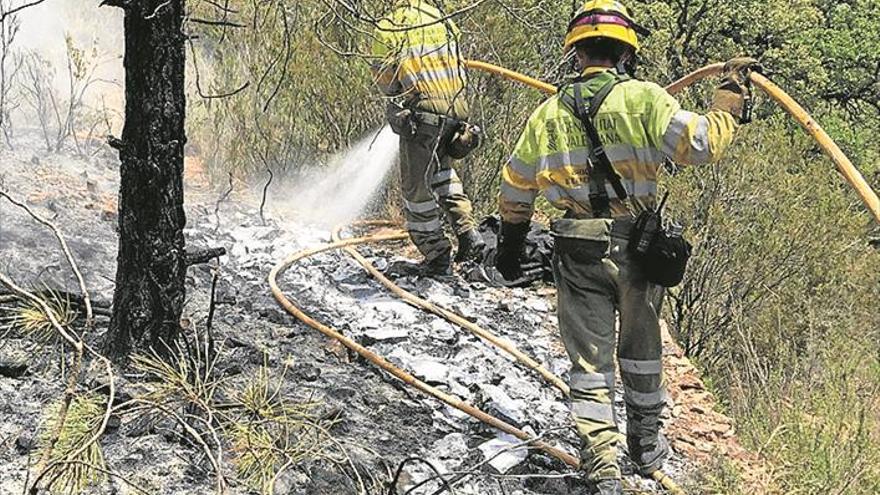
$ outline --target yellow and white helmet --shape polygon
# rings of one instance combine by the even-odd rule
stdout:
[[[619,0],[588,0],[576,14],[570,23],[564,45],[564,51],[568,51],[578,42],[588,38],[601,37],[617,40],[631,46],[636,52],[640,49],[637,34],[648,35],[648,30],[638,24],[631,18],[627,9]]]

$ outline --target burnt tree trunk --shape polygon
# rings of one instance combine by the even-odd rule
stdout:
[[[111,324],[105,344],[108,354],[122,358],[134,349],[144,349],[151,346],[162,354],[178,338],[185,293],[186,256],[183,229],[185,225],[183,178],[183,152],[185,141],[185,39],[183,33],[184,0],[107,0],[108,4],[122,7],[125,11],[125,122],[121,140],[114,142],[121,158],[121,183],[119,195],[119,241],[116,280]]]

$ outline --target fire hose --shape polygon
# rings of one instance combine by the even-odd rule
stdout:
[[[828,134],[808,112],[795,100],[767,77],[757,72],[751,72],[750,77],[753,84],[759,88],[778,104],[811,135],[826,155],[832,160],[846,180],[855,190],[876,221],[880,224],[880,200],[859,171]],[[464,62],[467,67],[492,73],[524,84],[549,94],[557,93],[557,87],[499,66],[480,61],[466,60]],[[723,71],[724,63],[715,63],[702,68],[674,82],[666,87],[667,92],[674,95],[689,86],[706,78],[718,75]]]
[[[509,343],[454,313],[439,307],[402,289],[386,277],[354,249],[355,245],[408,239],[408,234],[401,232],[373,235],[342,240],[339,235],[341,226],[333,230],[333,243],[295,253],[276,265],[269,274],[268,281],[273,295],[283,308],[298,319],[328,337],[336,340],[380,368],[424,393],[434,397],[484,423],[519,439],[576,469],[580,463],[579,459],[542,441],[535,440],[526,432],[420,380],[336,330],[315,320],[288,299],[278,285],[277,279],[280,274],[298,261],[329,250],[343,249],[383,285],[405,301],[417,307],[435,314],[479,336],[513,356],[517,361],[540,374],[567,396],[570,389],[562,380],[534,360],[519,351]],[[660,471],[655,471],[651,477],[673,495],[685,495],[673,480]],[[358,225],[372,226],[388,225],[388,222],[363,222]]]
[[[426,301],[402,289],[387,278],[353,248],[358,244],[406,239],[408,235],[402,232],[339,240],[340,227],[333,231],[333,243],[293,254],[274,267],[269,276],[269,283],[274,296],[286,310],[303,322],[336,340],[402,381],[450,405],[491,426],[525,441],[532,440],[528,433],[420,380],[332,328],[313,319],[289,300],[280,289],[277,282],[278,275],[298,261],[329,250],[344,249],[376,279],[399,297],[410,304],[441,317],[481,337],[500,349],[512,355],[517,361],[538,373],[567,396],[569,386],[533,359],[519,351],[510,344],[460,316]],[[752,72],[751,81],[776,101],[811,134],[826,154],[832,159],[846,179],[854,188],[876,219],[880,223],[880,201],[857,169],[816,121],[793,99],[763,75]],[[478,61],[465,61],[468,67],[493,73],[551,94],[557,91],[556,87],[538,80],[498,66]],[[724,64],[713,64],[688,75],[668,86],[666,90],[673,94],[694,83],[721,72]],[[580,466],[577,458],[536,439],[530,444],[574,468]],[[685,493],[669,478],[657,470],[652,477],[672,494]]]
[[[278,275],[296,262],[322,252],[355,246],[360,244],[407,239],[409,235],[401,231],[396,233],[384,234],[340,240],[318,247],[294,253],[278,264],[271,271],[268,278],[270,287],[274,296],[284,309],[309,326],[332,338],[405,383],[454,407],[495,428],[525,441],[532,440],[531,436],[524,431],[422,381],[405,371],[336,330],[313,319],[288,299],[278,286],[277,279]],[[580,464],[577,458],[542,441],[533,441],[531,445],[575,468]]]

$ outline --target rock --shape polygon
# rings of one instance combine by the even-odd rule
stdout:
[[[228,377],[240,375],[243,371],[242,366],[238,363],[231,363],[221,371],[223,376]]]
[[[470,299],[472,295],[470,288],[466,286],[459,285],[455,287],[453,291],[454,295],[463,299]]]
[[[486,404],[487,412],[493,413],[502,417],[517,426],[524,424],[528,418],[526,411],[528,406],[523,400],[513,399],[501,388],[493,385],[484,384],[480,385]]]
[[[416,376],[421,378],[429,384],[435,384],[444,383],[449,373],[449,368],[445,365],[431,359],[416,359],[412,365],[412,373]]]
[[[533,311],[541,313],[546,313],[551,311],[551,307],[548,301],[544,299],[535,298],[531,298],[526,301],[526,307]]]
[[[479,314],[473,307],[465,305],[460,305],[453,310],[459,314],[467,320],[471,322],[476,322],[479,318]]]
[[[375,258],[371,261],[376,269],[383,272],[387,269],[389,264],[387,259],[385,258]]]
[[[371,328],[365,331],[363,340],[365,345],[371,345],[377,342],[397,342],[404,341],[409,335],[409,331],[405,328],[386,327],[382,328]]]
[[[340,282],[338,286],[351,296],[357,299],[363,299],[368,298],[378,293],[375,287],[365,283],[358,284],[346,282]]]
[[[516,466],[525,461],[528,455],[527,447],[523,447],[514,449],[513,447],[523,442],[512,436],[507,434],[500,434],[498,437],[482,444],[477,448],[483,453],[484,459],[488,460],[489,465],[493,467],[498,473],[502,474],[506,473]]]
[[[527,399],[536,397],[540,397],[540,392],[537,385],[533,381],[525,380],[511,374],[506,376],[502,381],[500,386],[514,399]]]
[[[330,273],[330,277],[337,283],[346,283],[354,285],[360,283],[365,279],[364,272],[354,271],[347,264],[338,266],[337,269]]]
[[[385,301],[375,301],[369,305],[377,312],[380,317],[391,317],[398,320],[402,323],[407,324],[412,324],[416,323],[422,311],[398,300],[387,300]]]
[[[468,449],[466,441],[467,437],[460,433],[452,433],[433,443],[431,456],[441,460],[455,460],[462,461],[468,456]]]
[[[431,323],[431,335],[436,338],[449,343],[454,342],[457,338],[457,332],[456,328],[446,321],[440,318],[435,318]]]
[[[317,380],[321,375],[321,370],[315,366],[309,365],[301,365],[296,368],[294,375],[297,379],[307,382],[313,382]]]
[[[544,321],[545,315],[534,312],[528,312],[523,315],[523,320],[533,325],[538,326]]]
[[[497,309],[506,312],[512,312],[515,305],[514,301],[510,299],[506,299],[498,301],[497,305]]]
[[[32,451],[35,447],[35,441],[34,437],[26,433],[22,433],[16,440],[15,447],[17,452],[21,455],[27,454]]]
[[[28,364],[26,361],[7,359],[0,359],[0,375],[9,378],[20,378],[28,371]]]
[[[116,415],[111,415],[108,420],[106,430],[107,433],[113,432],[119,429],[122,423],[120,417]]]
[[[235,243],[232,247],[229,253],[232,258],[243,258],[249,255],[249,251],[245,245],[246,244],[240,243]]]
[[[301,486],[308,479],[301,473],[296,473],[288,469],[288,470],[280,474],[275,481],[272,491],[273,495],[289,495],[294,492],[294,490],[297,486]]]

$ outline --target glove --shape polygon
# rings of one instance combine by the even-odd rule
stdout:
[[[412,137],[414,134],[414,130],[412,110],[404,108],[390,101],[386,109],[386,119],[393,132],[398,135],[405,137]]]
[[[750,57],[735,57],[725,63],[722,72],[722,79],[730,79],[744,86],[749,82],[749,75],[753,70],[760,72],[761,68],[760,64],[758,60]]]
[[[757,60],[749,57],[738,57],[730,60],[724,65],[721,83],[715,92],[711,109],[724,111],[731,114],[740,125],[751,121],[751,112],[752,108],[750,72],[754,70],[760,70],[760,66]]]
[[[502,222],[495,263],[496,268],[506,280],[513,281],[523,277],[523,269],[521,264],[521,260],[526,237],[530,229],[530,222],[525,222],[517,224]]]
[[[479,126],[465,123],[461,127],[455,134],[447,148],[447,155],[454,159],[462,159],[469,155],[474,150],[479,147],[482,141],[482,131]]]

